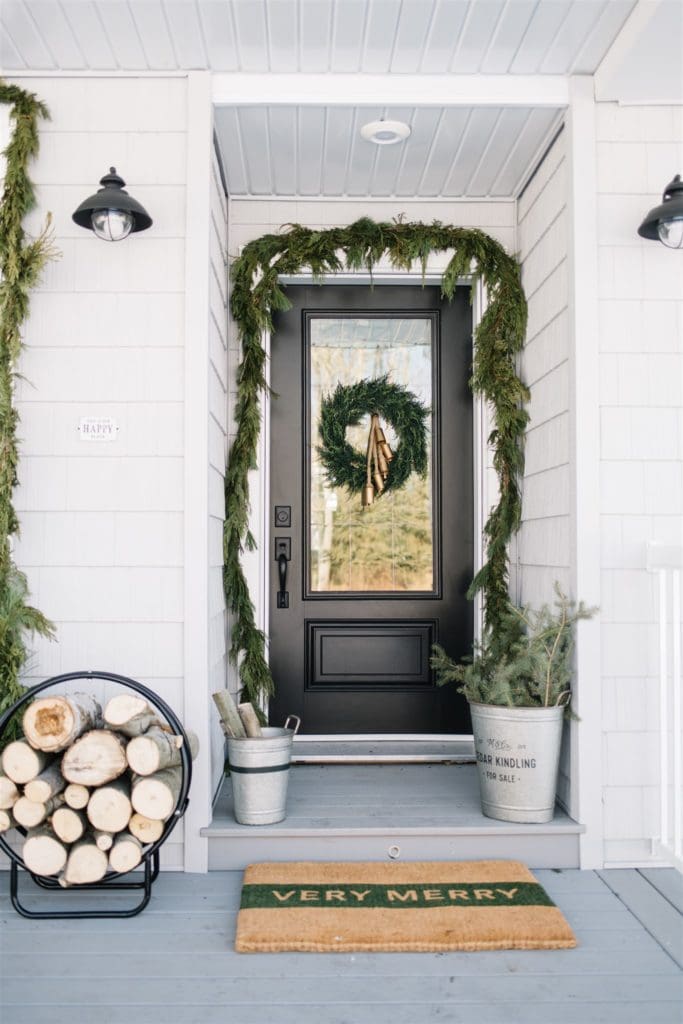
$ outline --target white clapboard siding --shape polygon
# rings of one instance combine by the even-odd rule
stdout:
[[[15,546],[17,562],[27,573],[32,599],[57,624],[57,644],[35,639],[26,683],[82,668],[99,668],[132,677],[151,687],[182,716],[184,703],[183,596],[184,329],[187,84],[185,79],[39,78],[19,82],[46,102],[52,118],[40,124],[40,153],[30,170],[37,187],[37,206],[27,220],[27,229],[35,233],[50,210],[60,258],[49,265],[31,300],[31,305],[17,391],[22,447],[16,502],[22,533]],[[73,223],[71,214],[113,164],[126,181],[128,190],[150,211],[153,227],[116,245],[107,245]],[[85,417],[110,417],[118,428],[113,443],[82,442],[78,427]],[[163,866],[177,869],[183,865],[183,829],[178,829],[163,848]]]
[[[570,377],[569,373],[568,244],[566,134],[563,130],[555,140],[518,201],[517,247],[522,267],[522,280],[529,306],[528,332],[521,360],[522,377],[532,393],[528,407],[530,419],[525,441],[525,466],[522,525],[513,550],[515,563],[511,575],[515,600],[537,607],[554,599],[553,586],[557,580],[567,592],[571,560]],[[566,807],[570,804],[569,743],[564,743],[557,793]]]
[[[596,105],[597,144],[600,347],[601,606],[604,757],[605,858],[609,864],[643,862],[652,857],[652,838],[660,835],[660,686],[659,589],[656,574],[647,572],[646,545],[681,545],[680,522],[683,496],[683,278],[677,253],[637,236],[637,228],[648,210],[660,202],[663,189],[681,166],[683,153],[683,109],[669,106],[642,107],[603,103]]]
[[[518,202],[518,246],[522,269],[522,279],[529,305],[528,332],[522,359],[522,375],[531,392],[529,407],[530,421],[526,439],[526,460],[523,499],[523,520],[517,548],[518,574],[516,596],[523,602],[537,605],[552,598],[553,580],[567,583],[570,561],[569,420],[569,332],[567,270],[567,194],[565,152],[566,137],[564,132],[559,135]]]
[[[209,484],[209,617],[208,630],[210,693],[222,689],[225,685],[227,669],[226,635],[228,625],[224,599],[222,570],[223,558],[224,482],[228,433],[228,281],[227,258],[228,243],[227,198],[224,191],[217,157],[214,152],[212,162],[210,192],[209,328],[209,441],[208,462]],[[224,738],[216,716],[212,716],[211,747],[211,793],[216,791],[224,768]]]

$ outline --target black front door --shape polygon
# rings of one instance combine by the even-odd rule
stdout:
[[[270,495],[272,511],[269,653],[276,689],[269,720],[278,725],[292,712],[302,718],[302,730],[309,734],[470,733],[467,705],[452,686],[436,688],[429,665],[431,644],[439,642],[456,658],[469,652],[472,642],[472,608],[465,595],[473,573],[473,499],[472,400],[468,385],[471,360],[471,314],[467,289],[459,289],[452,303],[442,303],[437,287],[316,285],[287,288],[293,309],[276,316],[271,357],[271,418]],[[427,407],[427,473],[412,473],[401,487],[380,496],[363,508],[361,493],[331,484],[320,457],[320,405],[341,385],[348,388],[363,380],[375,381],[385,376]],[[346,439],[364,459],[371,422],[370,409],[359,425],[347,428]],[[400,443],[400,432],[380,416],[380,425],[394,450]]]

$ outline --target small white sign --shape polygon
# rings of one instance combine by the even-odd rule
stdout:
[[[118,423],[114,419],[107,417],[86,417],[81,419],[78,428],[80,436],[80,440],[90,442],[112,442],[116,440],[119,429]]]

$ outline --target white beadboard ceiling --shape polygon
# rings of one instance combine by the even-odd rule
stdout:
[[[633,7],[636,0],[0,0],[0,65],[5,70],[163,70],[208,68],[215,71],[512,74],[593,74]]]
[[[216,109],[216,129],[229,195],[420,197],[506,197],[517,195],[534,156],[540,154],[561,114],[554,108],[426,107],[417,108],[245,106]],[[360,125],[379,118],[403,120],[412,126],[412,134],[404,143],[379,147],[360,138]]]
[[[238,101],[229,86],[216,105],[216,132],[229,194],[238,196],[507,197],[516,195],[562,119],[561,101],[552,90],[560,75],[594,74],[636,6],[636,0],[0,0],[0,68],[5,72],[180,72],[189,69],[207,69],[239,81],[288,75],[305,85],[303,97],[286,97],[274,91],[257,99],[243,94]],[[527,76],[540,76],[533,91],[519,102],[508,98],[504,78],[502,98],[479,106],[463,84],[510,75],[506,82],[534,81]],[[359,126],[375,118],[406,120],[413,133],[403,144],[379,147],[360,139]],[[363,75],[404,83],[403,95],[358,94]],[[341,93],[332,101],[306,76],[336,77]],[[413,92],[413,83],[439,82],[438,94],[426,98]],[[344,94],[343,77],[358,86],[353,97]]]

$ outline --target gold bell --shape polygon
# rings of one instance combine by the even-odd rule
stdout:
[[[384,489],[384,481],[381,473],[378,469],[373,474],[373,479],[374,487],[379,495]]]
[[[374,500],[374,486],[370,483],[365,485],[364,485],[362,493],[362,507],[367,507],[373,504]]]
[[[378,443],[378,451],[383,455],[384,459],[388,462],[392,461],[394,457],[394,454],[389,444],[386,440],[383,440]]]
[[[389,470],[387,461],[382,452],[378,447],[376,460],[377,462],[377,467],[382,476],[385,481],[387,479]]]

